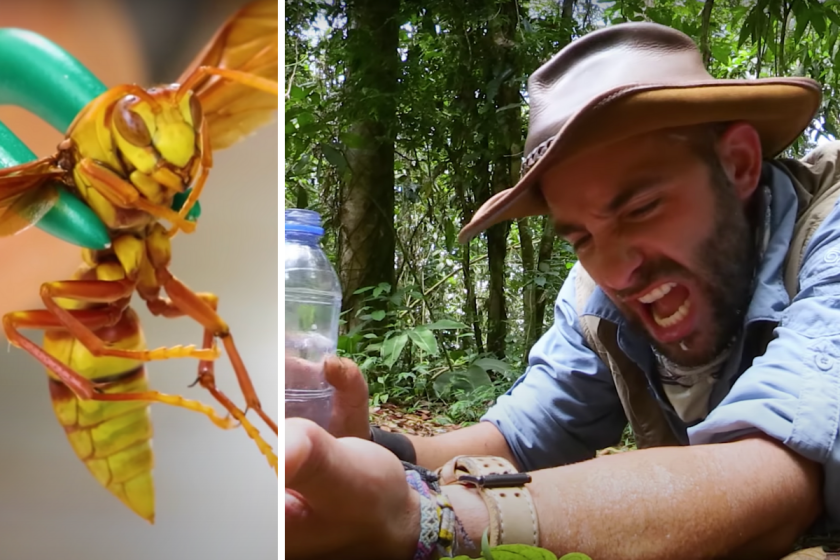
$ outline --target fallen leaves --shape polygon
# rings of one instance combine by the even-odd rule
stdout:
[[[449,422],[445,417],[435,414],[426,409],[416,408],[410,412],[392,403],[384,403],[369,408],[370,419],[371,423],[377,425],[383,430],[389,432],[430,437],[449,432],[460,428],[464,425]],[[597,456],[611,455],[625,452],[633,448],[623,446],[605,448],[597,452]]]
[[[369,411],[371,423],[377,425],[384,431],[422,436],[432,436],[449,432],[462,427],[462,424],[453,424],[443,417],[424,409],[416,409],[410,412],[391,403],[385,403],[378,406],[370,407]]]

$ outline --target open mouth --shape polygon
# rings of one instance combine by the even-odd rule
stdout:
[[[667,281],[657,285],[632,301],[649,332],[661,343],[670,343],[679,341],[688,336],[695,329],[696,315],[696,310],[692,303],[692,292],[686,285],[671,281]]]

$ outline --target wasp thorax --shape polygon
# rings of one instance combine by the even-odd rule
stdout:
[[[152,141],[150,131],[140,115],[129,108],[128,104],[135,102],[136,98],[129,96],[120,100],[116,105],[113,117],[118,133],[128,142],[137,147],[145,147],[151,145]]]

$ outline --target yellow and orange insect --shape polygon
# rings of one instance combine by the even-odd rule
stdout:
[[[93,100],[74,119],[56,153],[33,162],[0,170],[0,235],[11,235],[37,222],[60,199],[56,181],[104,222],[111,244],[104,250],[83,249],[83,265],[71,280],[44,283],[39,290],[45,309],[14,312],[3,317],[3,328],[10,343],[30,353],[47,368],[54,411],[76,453],[98,481],[144,519],[154,522],[150,406],[153,401],[204,413],[218,426],[226,429],[242,425],[277,472],[277,457],[244,414],[253,409],[277,435],[277,423],[263,410],[229,328],[217,312],[217,295],[194,292],[170,273],[171,237],[179,231],[192,232],[196,226],[191,216],[212,165],[212,152],[232,145],[272,119],[278,106],[278,10],[275,0],[253,2],[231,16],[176,83],[147,89],[132,84],[113,87]],[[199,359],[197,381],[228,411],[224,418],[211,407],[194,400],[149,390],[144,362],[176,358]],[[129,305],[135,291],[155,316],[171,317],[188,316],[204,327],[203,345],[147,349],[137,315]],[[246,408],[243,412],[215,386],[213,362],[222,354],[215,340],[222,342],[244,396]],[[43,347],[22,335],[20,329],[44,330]],[[178,209],[176,197],[186,198]]]

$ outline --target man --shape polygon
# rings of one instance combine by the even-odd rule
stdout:
[[[638,23],[613,26],[575,40],[529,79],[530,117],[523,179],[486,203],[461,233],[462,241],[503,220],[548,212],[579,258],[556,300],[554,325],[532,349],[527,371],[477,425],[433,438],[390,436],[368,431],[366,387],[356,367],[345,360],[329,369],[337,398],[331,436],[306,420],[286,420],[286,553],[293,558],[412,558],[426,535],[428,517],[395,455],[430,469],[441,468],[442,488],[466,534],[462,550],[479,541],[486,527],[493,542],[537,544],[559,555],[576,550],[595,558],[779,558],[792,551],[801,534],[840,527],[838,422],[840,417],[840,234],[838,143],[820,148],[802,162],[774,159],[806,128],[820,106],[820,87],[809,79],[713,80],[704,70],[698,49],[687,36],[660,25]],[[628,419],[643,449],[593,460],[596,450],[616,444]],[[493,480],[504,487],[491,488],[459,475],[511,471],[497,457],[530,474],[530,481],[509,474]],[[462,455],[485,456],[479,461],[452,459]]]

